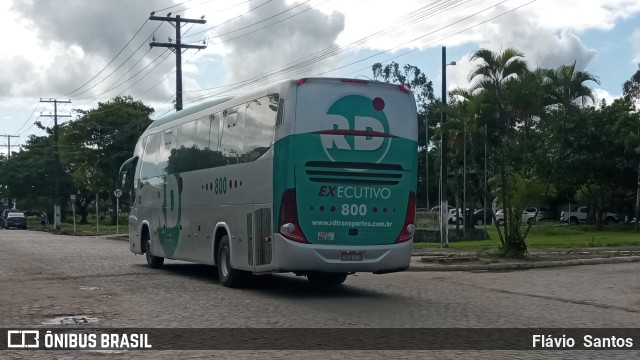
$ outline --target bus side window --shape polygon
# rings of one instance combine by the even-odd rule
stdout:
[[[205,149],[210,149],[210,140],[209,135],[210,133],[211,121],[209,116],[205,116],[197,120],[196,144],[198,149],[204,150]]]
[[[136,195],[136,189],[134,185],[134,174],[138,160],[138,156],[136,156],[131,159],[127,160],[127,163],[123,165],[120,174],[121,188],[123,191],[122,197],[119,199],[125,204],[131,205],[135,203]]]
[[[217,113],[209,115],[210,127],[209,140],[209,144],[210,148],[214,151],[219,151],[220,137],[221,113]]]
[[[284,99],[280,98],[278,102],[277,112],[276,119],[276,127],[277,127],[281,126],[284,122]]]
[[[141,171],[141,179],[145,180],[152,177],[156,176],[160,174],[160,170],[158,167],[158,153],[160,149],[162,138],[162,132],[159,133],[151,134],[148,138],[143,159]]]
[[[245,104],[240,106],[228,109],[224,111],[224,123],[220,149],[228,164],[234,164],[242,162],[240,158],[243,152],[244,113]]]
[[[169,129],[160,133],[163,137],[161,145],[159,150],[157,154],[158,158],[157,157],[158,163],[159,173],[156,175],[164,175],[168,173],[167,167],[171,151],[175,146],[175,142],[173,132],[174,129]]]
[[[179,148],[181,147],[190,148],[197,145],[197,121],[191,121],[186,123],[185,123],[178,126],[178,136],[177,134],[178,139],[177,143],[180,144]]]
[[[245,121],[245,127],[244,146],[245,154],[241,157],[246,161],[254,161],[268,151],[272,144],[275,126],[276,110],[274,105],[270,103],[270,97],[263,97],[258,99],[251,101],[246,104]]]

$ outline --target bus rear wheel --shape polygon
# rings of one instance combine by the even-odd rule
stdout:
[[[227,235],[224,235],[221,239],[218,249],[216,262],[219,276],[219,281],[223,286],[233,288],[239,287],[244,283],[247,274],[244,272],[231,267],[230,258],[230,250],[229,239]]]
[[[152,255],[151,250],[151,240],[149,237],[145,242],[145,250],[146,260],[149,267],[154,268],[158,268],[162,266],[164,262],[164,258]]]
[[[308,273],[307,277],[310,283],[316,285],[339,285],[345,282],[345,281],[349,273]]]

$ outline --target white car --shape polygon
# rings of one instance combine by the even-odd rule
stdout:
[[[536,218],[536,212],[539,211],[535,208],[528,208],[523,210],[521,220],[522,224],[527,224],[534,223],[542,219],[542,214],[538,212],[538,216]],[[504,225],[504,213],[502,209],[498,209],[495,215],[498,225]]]
[[[449,206],[448,219],[448,223],[451,224],[456,224],[456,222],[459,224],[463,224],[463,220],[462,211],[461,209],[457,209],[454,207]],[[431,209],[432,212],[438,212],[440,208],[439,206],[436,206],[432,208]]]

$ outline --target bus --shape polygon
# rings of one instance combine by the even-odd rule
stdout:
[[[338,285],[355,272],[387,273],[403,271],[409,267],[415,227],[418,146],[416,101],[410,90],[400,85],[356,79],[322,78],[303,78],[285,81],[243,95],[218,99],[179,111],[154,121],[143,133],[136,145],[133,156],[121,166],[120,173],[124,196],[129,202],[129,243],[131,252],[146,255],[147,264],[153,268],[162,266],[165,258],[217,266],[221,285],[239,287],[251,274],[290,273],[307,277],[311,283]]]

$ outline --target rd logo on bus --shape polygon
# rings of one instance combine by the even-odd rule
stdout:
[[[329,159],[336,162],[369,162],[378,163],[384,158],[390,146],[391,138],[389,131],[389,123],[383,110],[385,105],[383,99],[378,97],[374,99],[359,95],[350,95],[341,98],[334,102],[327,111],[326,119],[329,130],[319,131],[322,146]]]

